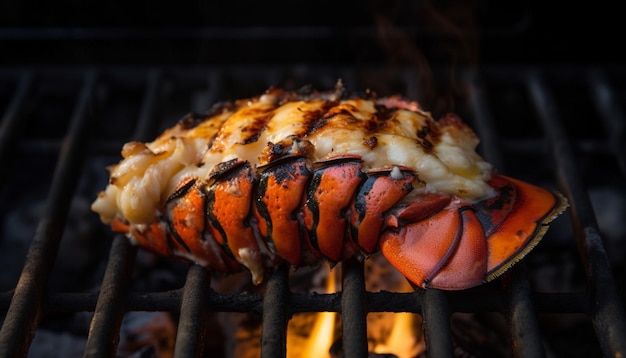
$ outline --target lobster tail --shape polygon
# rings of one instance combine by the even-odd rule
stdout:
[[[251,272],[254,283],[261,283],[265,270],[283,262],[297,268],[324,259],[334,264],[355,256],[365,258],[378,251],[416,286],[446,289],[464,289],[494,279],[531,250],[545,233],[548,225],[568,204],[560,195],[518,180],[493,173],[492,167],[474,151],[479,141],[473,131],[453,114],[436,121],[416,103],[398,97],[378,98],[371,93],[364,97],[350,96],[344,91],[290,93],[274,88],[257,97],[218,106],[202,120],[180,122],[150,143],[131,142],[124,147],[120,163],[109,168],[110,182],[91,207],[114,231],[126,233],[133,242],[158,254],[195,262],[215,271],[230,272],[245,268]]]

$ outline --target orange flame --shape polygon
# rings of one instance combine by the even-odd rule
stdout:
[[[386,354],[393,354],[399,358],[406,358],[415,357],[424,349],[422,342],[416,339],[414,325],[415,314],[413,313],[402,312],[394,314],[393,317],[394,321],[392,330],[389,336],[385,342],[375,346],[373,350],[374,353]]]
[[[418,356],[425,348],[424,341],[420,331],[421,318],[418,314],[405,312],[399,313],[381,312],[377,317],[381,319],[371,319],[368,315],[368,339],[370,343],[369,349],[372,353],[385,354],[392,354],[400,358],[410,358]],[[287,358],[331,358],[330,349],[335,340],[335,334],[338,316],[337,312],[313,312],[297,314],[290,320],[287,335]],[[325,292],[330,293],[336,292],[335,286],[337,281],[336,275],[341,273],[326,266],[327,278]],[[412,292],[413,288],[403,279],[392,284],[394,292]]]
[[[307,343],[308,343],[303,358],[310,358],[325,357],[329,356],[329,351],[333,341],[333,334],[336,316],[336,312],[320,312],[317,316],[310,338]],[[335,275],[329,272],[327,283],[327,292],[329,293],[334,292],[335,282]]]
[[[402,312],[389,315],[393,321],[391,331],[385,341],[377,344],[372,351],[381,354],[392,354],[399,358],[410,358],[418,356],[425,348],[423,340],[420,335],[416,334],[416,325],[420,324],[419,318],[417,314],[408,312]],[[412,288],[407,281],[403,281],[403,285],[399,288],[398,292],[411,292]]]
[[[315,319],[309,335],[305,342],[300,342],[296,334],[291,330],[288,331],[287,340],[287,358],[330,358],[330,348],[333,343],[336,317],[337,312],[320,312],[315,314]],[[327,294],[335,292],[335,275],[328,270],[326,289]]]

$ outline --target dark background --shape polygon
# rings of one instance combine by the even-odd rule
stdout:
[[[455,1],[451,0],[399,1],[243,1],[212,2],[186,1],[165,4],[148,1],[46,1],[29,0],[0,3],[0,64],[183,64],[187,65],[292,63],[369,64],[410,64],[424,59],[434,65],[464,65],[504,63],[543,64],[612,64],[624,62],[622,16],[616,5],[608,6],[598,2],[553,2],[521,0],[515,1]]]
[[[19,154],[5,157],[7,181],[0,187],[2,224],[4,246],[14,245],[13,250],[1,248],[1,271],[9,280],[7,290],[15,285],[47,196],[55,164],[86,82],[82,67],[113,66],[99,73],[93,104],[88,111],[95,129],[88,164],[63,239],[52,284],[63,290],[77,291],[99,285],[102,273],[95,267],[105,262],[112,235],[87,208],[97,193],[106,183],[105,167],[118,161],[122,143],[136,139],[135,128],[146,98],[152,98],[147,112],[165,129],[191,110],[203,111],[215,100],[230,100],[259,94],[274,82],[297,85],[311,81],[331,89],[344,68],[357,68],[358,83],[373,87],[382,94],[409,94],[405,87],[423,85],[425,92],[412,94],[437,117],[447,111],[458,113],[470,123],[480,116],[463,106],[466,92],[451,70],[434,76],[436,84],[428,83],[430,67],[452,68],[485,66],[483,98],[492,114],[502,158],[508,159],[498,170],[534,183],[554,185],[554,163],[546,157],[550,146],[544,138],[537,99],[530,98],[523,65],[545,69],[545,79],[569,135],[576,141],[576,160],[589,191],[619,284],[626,278],[623,214],[625,203],[622,162],[624,137],[622,110],[626,104],[626,82],[622,10],[599,2],[584,3],[512,0],[317,1],[313,2],[232,0],[227,2],[180,1],[166,5],[150,1],[61,0],[0,1],[0,113],[5,113],[30,69],[41,66],[19,114],[14,146]],[[534,287],[541,291],[583,290],[585,276],[565,214],[526,260]],[[590,321],[582,315],[547,315],[540,316],[548,347],[555,356],[594,356],[598,346]],[[604,66],[613,88],[610,98],[616,98],[617,115],[599,114],[592,95],[596,83],[589,80],[589,69]],[[156,268],[139,265],[150,279],[135,279],[140,291],[153,292],[178,286],[184,274],[172,278],[171,261]],[[43,328],[73,329],[78,337],[86,337],[89,318],[74,324],[74,329],[50,316]],[[390,71],[385,78],[386,66],[402,69],[415,66],[417,79]],[[279,68],[282,77],[277,80],[266,69]],[[500,77],[495,66],[511,65]],[[214,82],[207,72],[222,75]],[[370,65],[385,67],[369,73]],[[55,350],[62,339],[54,336]],[[149,75],[154,66],[159,76]],[[218,71],[205,71],[213,65]],[[159,71],[171,65],[171,71]]]

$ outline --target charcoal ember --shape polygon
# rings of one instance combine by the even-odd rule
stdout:
[[[83,355],[87,340],[86,337],[75,336],[75,335],[65,332],[54,331],[43,329],[36,330],[36,332],[29,350],[29,357],[79,357]]]
[[[506,358],[511,357],[510,346],[507,334],[508,330],[506,323],[501,315],[494,313],[469,314],[461,313],[454,313],[451,318],[451,324],[453,339],[455,357],[497,357]]]
[[[342,342],[341,337],[335,341],[331,347],[329,352],[331,358],[343,358],[345,355]],[[402,358],[392,353],[378,353],[369,351],[367,358]],[[424,358],[425,356],[423,352],[413,356],[407,358]]]
[[[94,235],[101,227],[97,220],[89,211],[89,201],[84,197],[77,196],[72,200],[60,241],[54,269],[51,273],[50,282],[50,290],[61,291],[81,290],[89,287],[101,277],[101,264],[106,254],[106,241],[93,242]],[[0,277],[0,288],[13,284],[21,272],[22,264],[15,261],[23,259],[31,243],[37,227],[45,214],[45,201],[26,201],[16,210],[10,213],[2,223],[4,238],[0,244],[0,266],[2,273]]]
[[[60,243],[59,249],[50,281],[51,287],[59,291],[77,290],[90,288],[100,280],[104,268],[103,264],[107,254],[107,242],[103,241],[94,243],[93,234],[100,228],[96,218],[89,211],[89,201],[84,197],[80,196],[74,198],[71,204],[63,234]]]
[[[223,313],[221,317],[222,326],[227,333],[224,342],[224,351],[226,357],[255,358],[260,356],[261,346],[261,317],[251,313]]]
[[[118,346],[118,357],[122,357],[133,358],[151,356],[167,358],[174,356],[174,347],[176,336],[176,324],[173,318],[169,313],[161,312],[129,312],[124,318],[120,331],[120,342]]]
[[[255,358],[260,356],[261,331],[262,317],[257,314],[249,312],[245,313],[233,312],[218,312],[210,318],[216,323],[211,331],[218,331],[221,342],[224,357],[228,357]],[[215,292],[224,294],[245,292],[254,293],[262,293],[264,285],[258,286],[252,284],[248,273],[242,272],[238,273],[214,278],[211,281],[211,287]]]

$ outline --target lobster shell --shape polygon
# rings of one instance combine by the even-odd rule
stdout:
[[[250,271],[254,283],[261,283],[267,269],[284,262],[294,267],[313,264],[321,260],[340,262],[354,256],[365,258],[378,251],[414,285],[449,290],[467,289],[498,277],[533,248],[545,233],[549,225],[568,205],[560,194],[497,173],[474,151],[479,139],[457,116],[449,115],[436,121],[416,103],[397,97],[378,98],[373,94],[352,96],[340,86],[333,92],[289,92],[274,88],[257,97],[218,105],[204,116],[189,115],[150,143],[130,142],[123,147],[121,162],[109,168],[110,183],[91,206],[114,231],[125,233],[136,244],[159,254],[197,263],[213,271],[232,272],[245,268]]]

